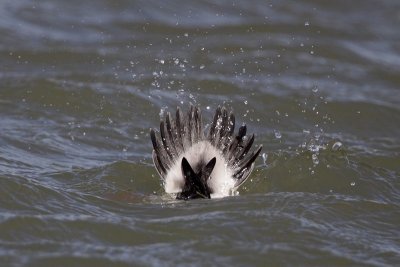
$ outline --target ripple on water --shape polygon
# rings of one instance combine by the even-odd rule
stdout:
[[[289,4],[283,1],[265,2],[200,1],[194,2],[170,1],[97,1],[96,5],[69,1],[22,1],[0,2],[0,115],[0,259],[5,266],[91,266],[173,265],[292,266],[393,266],[400,262],[399,228],[400,118],[399,108],[398,2],[372,0],[362,4],[352,1],[333,2],[297,1]],[[241,187],[239,196],[213,200],[178,201],[165,194],[151,160],[151,144],[147,131],[159,123],[159,113],[174,112],[177,104],[186,108],[190,102],[202,106],[204,119],[211,120],[215,107],[222,104],[234,108],[238,125],[245,123],[257,135],[256,143],[265,146],[250,179]]]

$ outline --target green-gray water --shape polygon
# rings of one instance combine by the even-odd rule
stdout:
[[[400,7],[399,1],[177,1],[53,1],[0,1],[0,266],[323,266],[397,266],[400,262]],[[238,196],[214,200],[174,201],[165,195],[151,159],[149,128],[158,126],[160,116],[180,106],[186,111],[190,103],[201,105],[205,122],[210,121],[216,106],[223,104],[234,109],[239,126],[243,122],[257,135],[255,143],[265,146],[253,173]]]

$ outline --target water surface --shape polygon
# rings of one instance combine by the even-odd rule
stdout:
[[[400,261],[400,91],[400,34],[398,30],[400,15],[398,1],[242,1],[34,1],[0,2],[0,258],[5,266],[193,266],[216,265],[243,266],[396,266]],[[253,173],[236,197],[185,202],[174,200],[165,194],[151,160],[150,127],[157,127],[160,117],[180,106],[186,111],[190,103],[201,106],[206,124],[219,104],[234,109],[238,124],[247,123],[250,132],[256,133],[256,143],[265,146]]]

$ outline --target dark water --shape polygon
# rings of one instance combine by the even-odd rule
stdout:
[[[395,266],[400,264],[400,7],[399,1],[105,1],[4,1],[0,3],[0,266],[204,266],[213,265],[246,266]],[[185,202],[174,201],[164,194],[152,162],[148,129],[158,125],[160,115],[181,105],[185,110],[190,103],[200,104],[208,121],[217,106],[223,104],[233,108],[239,123],[245,122],[256,135],[256,143],[264,145],[263,155],[257,160],[256,170],[236,197]]]

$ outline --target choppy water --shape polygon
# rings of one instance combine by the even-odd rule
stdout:
[[[0,256],[1,266],[190,266],[224,265],[235,266],[394,266],[400,263],[400,67],[400,5],[398,1],[116,1],[4,1],[0,5]],[[240,196],[214,200],[174,201],[165,196],[152,163],[148,128],[157,126],[161,114],[179,105],[186,109],[189,103],[200,104],[208,121],[217,106],[224,103],[234,109],[238,122],[246,122],[251,132],[257,134],[256,143],[264,145],[263,155],[257,160],[256,170],[240,191]]]

